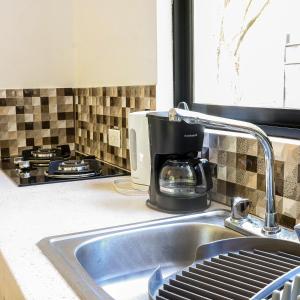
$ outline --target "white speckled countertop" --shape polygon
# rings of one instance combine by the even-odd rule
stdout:
[[[75,182],[38,185],[29,187],[17,187],[0,169],[0,250],[11,272],[15,278],[25,298],[30,300],[59,299],[79,299],[76,295],[35,244],[44,237],[96,229],[130,223],[166,217],[170,215],[149,209],[145,204],[146,196],[127,196],[117,193],[114,189],[112,178],[79,181]],[[219,207],[219,205],[213,205],[211,209]]]

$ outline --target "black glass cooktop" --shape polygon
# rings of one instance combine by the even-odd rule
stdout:
[[[66,178],[56,177],[50,177],[46,175],[48,171],[48,166],[38,166],[32,165],[24,172],[20,172],[20,169],[15,165],[14,161],[14,157],[10,158],[4,159],[0,162],[0,168],[19,186],[28,186],[33,185],[53,183],[73,181],[92,179],[96,179],[109,177],[122,176],[129,175],[130,173],[119,168],[105,163],[103,162],[97,161],[101,171],[99,172],[95,172],[95,175],[91,176],[76,177],[68,176]],[[70,157],[71,160],[81,160],[87,158],[84,155],[77,153]]]

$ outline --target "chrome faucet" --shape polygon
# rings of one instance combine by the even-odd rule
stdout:
[[[266,191],[266,209],[264,222],[262,230],[264,235],[272,235],[278,233],[281,229],[277,223],[275,203],[274,172],[274,157],[272,145],[266,133],[257,126],[251,123],[230,119],[218,117],[182,109],[174,108],[169,110],[169,121],[183,121],[190,124],[200,124],[209,128],[230,130],[249,134],[255,137],[263,147],[265,161]]]
[[[298,237],[298,238],[300,242],[300,223],[298,224],[294,227],[294,229],[295,231]]]

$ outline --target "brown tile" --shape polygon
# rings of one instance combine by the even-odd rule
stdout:
[[[219,150],[218,153],[218,159],[217,161],[219,165],[226,165],[227,157],[227,152],[225,151]]]
[[[293,229],[296,224],[296,219],[280,213],[277,213],[278,223],[282,226],[292,229]]]
[[[257,174],[257,189],[261,191],[265,191],[265,175],[259,174]]]
[[[281,179],[277,177],[275,177],[275,191],[276,195],[281,196],[282,198],[283,194],[284,186],[284,181]]]
[[[236,196],[238,197],[242,197],[246,198],[247,196],[247,192],[246,194],[247,188],[245,186],[238,184],[236,184]]]
[[[231,197],[236,197],[237,194],[236,189],[237,185],[235,183],[227,182],[226,183],[226,196],[230,197],[233,198]]]
[[[217,192],[221,194],[226,195],[226,181],[220,180],[218,178],[217,183]]]
[[[236,168],[242,170],[246,170],[247,164],[247,156],[244,154],[237,153],[236,156]]]
[[[50,145],[51,144],[50,137],[43,137],[43,145]]]
[[[233,152],[227,152],[226,162],[226,166],[231,167],[232,167],[236,168],[236,164],[237,154]]]
[[[10,156],[10,153],[9,148],[7,148],[1,147],[0,152],[1,158],[5,158]]]
[[[264,158],[260,157],[258,157],[257,160],[257,173],[260,174],[265,174],[265,162]]]
[[[274,168],[274,177],[282,180],[284,179],[284,162],[276,160],[275,159]]]
[[[26,146],[34,146],[34,138],[27,138],[26,141]]]
[[[245,138],[237,137],[237,153],[251,155],[256,156],[257,154],[257,141],[251,138]]]
[[[3,100],[2,98],[2,101],[6,100],[5,101],[5,105],[3,106],[16,106],[18,103],[18,98],[7,98]]]
[[[298,199],[297,198],[297,183],[293,181],[292,182],[288,181],[284,181],[283,184],[283,197],[288,198],[294,200]]]
[[[247,155],[246,158],[246,170],[249,171],[253,172],[257,172],[257,157],[255,156]]]

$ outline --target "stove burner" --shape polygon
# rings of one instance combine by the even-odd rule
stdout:
[[[69,145],[60,145],[55,148],[47,148],[35,147],[32,149],[23,150],[22,153],[22,158],[24,161],[28,161],[32,164],[38,166],[48,166],[50,162],[56,160],[60,160],[58,161],[69,159],[71,155],[71,153]]]
[[[48,170],[44,172],[46,176],[52,178],[58,178],[65,179],[76,178],[91,177],[100,175],[102,171],[101,168],[101,163],[95,159],[84,159],[80,160],[76,160],[56,161],[51,161],[49,164]]]
[[[59,172],[60,171],[69,172],[79,172],[88,171],[90,168],[89,163],[84,160],[69,160],[67,161],[61,162],[58,167]]]
[[[50,158],[48,159],[55,157],[57,153],[57,149],[44,148],[40,148],[36,150],[32,150],[31,153],[34,158],[43,158],[41,159]]]

